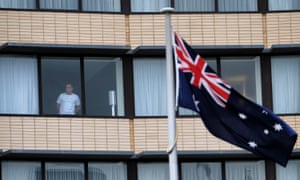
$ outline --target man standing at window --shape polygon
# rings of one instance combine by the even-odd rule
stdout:
[[[80,102],[79,98],[77,94],[73,93],[73,88],[71,84],[66,84],[66,87],[65,92],[60,94],[57,100],[57,108],[59,112],[60,115],[74,115],[80,111]]]

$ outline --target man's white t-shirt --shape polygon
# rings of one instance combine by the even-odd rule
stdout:
[[[80,100],[78,96],[79,95],[73,94],[75,93],[69,94],[65,93],[61,93],[58,98],[57,100],[57,104],[60,104],[59,114],[74,115],[75,113],[75,106],[79,106],[80,104]]]

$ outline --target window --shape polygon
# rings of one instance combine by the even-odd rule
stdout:
[[[213,0],[175,0],[175,10],[178,11],[192,11],[197,12],[201,11],[202,12],[211,11],[215,11],[215,1]]]
[[[37,62],[35,57],[31,56],[4,55],[3,55],[1,55],[0,58],[0,109],[0,113],[13,114],[39,114],[38,101],[38,94],[37,71]]]
[[[34,9],[35,7],[35,0],[0,0],[0,8],[10,8],[27,9]]]
[[[224,80],[229,83],[230,86],[232,87],[244,96],[258,103],[261,103],[261,81],[259,57],[226,57],[222,58],[221,56],[221,75]]]
[[[269,0],[269,10],[275,10],[273,11],[282,10],[300,10],[300,1],[298,0]]]
[[[276,165],[276,179],[279,180],[286,180],[288,176],[288,180],[298,180],[300,176],[300,161],[298,160],[289,160],[289,161],[286,167],[283,167],[277,164]]]
[[[226,179],[233,180],[265,180],[265,168],[264,161],[258,161],[256,162],[226,162],[225,167],[226,175]]]
[[[134,84],[135,106],[135,112],[136,116],[158,116],[167,115],[167,102],[166,67],[166,63],[164,59],[154,59],[142,58],[134,59]]]
[[[169,180],[169,168],[168,163],[138,163],[138,180]]]
[[[182,180],[222,180],[221,165],[221,163],[182,163]]]
[[[80,67],[80,63],[79,58],[57,57],[42,57],[41,65],[42,65],[41,72],[42,70],[42,77],[43,111],[44,114],[58,114],[58,110],[56,106],[59,95],[65,93],[65,89],[67,84],[71,84],[73,89],[73,94],[76,94],[80,100],[81,92],[81,84]],[[77,114],[81,114],[80,110]],[[68,106],[63,106],[66,107]]]
[[[131,11],[134,12],[159,12],[161,8],[168,7],[170,6],[170,4],[169,0],[131,0]]]
[[[88,166],[89,180],[127,180],[127,171],[126,164],[122,163],[89,163]]]
[[[300,113],[300,95],[299,91],[300,87],[300,83],[299,79],[300,75],[300,56],[275,56],[277,57],[272,57],[271,61],[272,75],[272,80],[273,102],[273,109],[275,113]]]
[[[87,115],[97,116],[98,115],[107,116],[124,115],[124,104],[122,68],[122,63],[120,58],[95,58],[89,57],[85,58],[84,65],[85,88],[86,112]]]
[[[78,7],[78,0],[40,0],[40,8],[43,9],[55,9],[72,10],[76,10],[80,9]]]
[[[41,180],[41,163],[39,162],[28,162],[10,161],[2,161],[2,179],[9,180],[20,180],[18,179],[27,180]]]
[[[257,4],[257,0],[219,0],[218,3],[218,8],[220,12],[227,12],[225,11],[234,12],[253,11],[257,11],[258,6]]]
[[[120,6],[120,0],[82,0],[83,10],[86,11],[93,11],[110,12],[120,12],[121,7]]]
[[[45,164],[46,174],[46,180],[84,180],[84,167],[83,163],[47,163]]]

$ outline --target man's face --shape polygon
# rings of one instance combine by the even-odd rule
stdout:
[[[73,88],[70,84],[67,84],[65,89],[67,94],[72,94]]]

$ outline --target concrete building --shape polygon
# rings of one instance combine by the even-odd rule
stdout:
[[[158,12],[162,7],[169,6],[175,7],[175,12],[172,16],[173,29],[181,35],[199,53],[206,58],[211,66],[227,81],[243,95],[273,110],[298,132],[300,132],[300,0],[294,0],[201,0],[195,1],[183,0],[24,0],[0,0],[0,124],[1,174],[2,180],[96,180],[168,180],[167,136],[168,132],[167,117],[165,69],[165,39],[164,16]],[[299,151],[300,141],[297,142],[286,169],[268,160],[262,159],[212,136],[206,129],[198,116],[189,110],[180,109],[177,115],[178,146],[180,177],[183,180],[292,180],[299,179],[300,157]],[[75,115],[59,115],[55,105],[59,94],[63,92],[67,83],[71,83],[81,102],[81,110]]]

